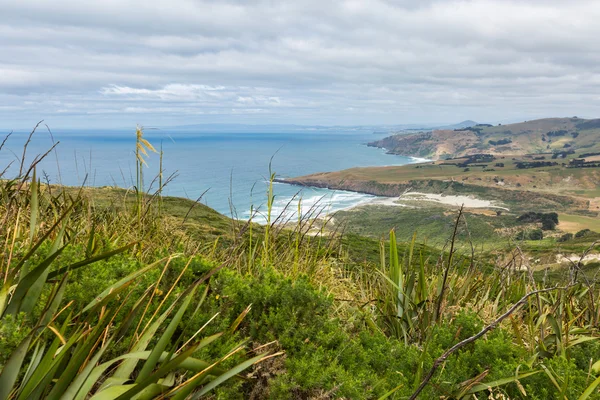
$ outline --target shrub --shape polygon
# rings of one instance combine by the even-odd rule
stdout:
[[[529,232],[529,239],[532,240],[542,240],[544,236],[542,230],[540,229],[536,229]]]
[[[556,223],[551,219],[543,219],[542,222],[542,230],[554,230],[556,226]]]
[[[489,141],[489,144],[496,146],[497,145],[501,145],[513,143],[511,138],[505,138],[496,141],[492,140]]]
[[[579,231],[575,234],[575,238],[581,238],[589,235],[593,233],[590,229],[584,229]]]
[[[408,391],[411,383],[410,379],[418,366],[421,352],[415,347],[408,347],[398,340],[387,338],[379,332],[371,333],[361,328],[362,332],[356,335],[348,334],[348,321],[341,321],[334,317],[333,299],[317,289],[304,277],[293,280],[272,269],[266,269],[257,276],[242,276],[235,271],[223,270],[213,278],[213,292],[209,300],[211,307],[202,317],[206,319],[218,312],[226,321],[233,322],[245,304],[252,304],[252,309],[240,326],[240,331],[249,336],[252,342],[262,344],[277,340],[287,356],[279,371],[269,378],[267,391],[271,399],[314,398],[327,391],[332,391],[334,397],[358,399],[377,398],[403,382]],[[236,398],[229,392],[227,398]],[[238,387],[242,392],[248,388]]]
[[[535,223],[542,222],[542,230],[554,230],[556,226],[559,222],[558,218],[558,214],[554,212],[548,213],[539,213],[531,211],[521,215],[516,219],[520,222],[527,223]]]
[[[535,229],[531,231],[519,231],[515,237],[516,240],[542,240],[543,238],[543,231],[540,229]]]
[[[571,233],[567,233],[565,234],[564,234],[557,239],[557,242],[565,242],[570,240],[573,239],[574,235]]]

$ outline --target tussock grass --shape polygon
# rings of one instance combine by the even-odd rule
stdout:
[[[98,209],[82,196],[83,188],[74,191],[42,185],[36,174],[36,165],[42,157],[36,158],[27,169],[22,163],[18,176],[0,181],[0,240],[2,244],[0,304],[0,323],[22,322],[26,325],[21,340],[7,357],[0,373],[0,399],[87,399],[173,398],[202,397],[220,384],[269,356],[269,352],[253,355],[239,363],[223,368],[222,364],[245,349],[243,341],[232,346],[220,359],[205,362],[192,356],[221,337],[232,335],[247,312],[241,314],[237,323],[225,331],[207,336],[187,323],[201,307],[208,290],[207,281],[222,265],[182,287],[177,286],[195,254],[182,245],[185,237],[177,233],[160,214],[155,195],[143,194],[143,155],[152,148],[138,127],[136,154],[138,165],[135,202],[133,208],[125,199],[119,207],[110,206]],[[120,254],[136,266],[133,271],[105,288],[100,288],[87,305],[63,301],[72,275],[93,264],[105,261]],[[165,286],[173,260],[186,256],[190,260],[177,277]],[[160,270],[157,280],[149,281],[143,277]],[[76,260],[71,261],[64,255],[76,249]],[[118,354],[114,354],[114,347],[124,349]],[[185,253],[174,253],[179,247]]]

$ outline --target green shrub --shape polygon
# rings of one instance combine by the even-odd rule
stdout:
[[[556,227],[556,223],[551,219],[543,219],[542,222],[542,230],[554,230]]]
[[[533,229],[535,230],[525,231],[519,231],[515,237],[516,240],[542,240],[544,236],[542,230],[540,229]]]
[[[584,229],[579,231],[575,234],[575,238],[582,238],[588,236],[589,236],[595,233],[589,229]]]
[[[574,235],[571,233],[568,233],[564,234],[557,239],[557,242],[566,242],[573,239]]]

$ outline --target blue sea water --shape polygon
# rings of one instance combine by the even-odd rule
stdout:
[[[165,178],[171,174],[176,174],[175,179],[167,185],[163,194],[196,199],[202,195],[201,202],[224,214],[247,219],[251,208],[262,210],[266,208],[266,194],[270,160],[272,170],[280,178],[292,177],[319,172],[332,171],[361,166],[403,165],[412,162],[410,158],[386,154],[383,150],[365,146],[366,143],[379,137],[368,132],[334,131],[308,131],[261,133],[215,133],[160,129],[145,131],[144,137],[158,150],[162,147],[164,153],[163,164]],[[38,169],[38,174],[53,183],[78,185],[107,186],[133,187],[135,180],[135,131],[108,130],[70,131],[52,131],[54,141],[59,142],[55,152],[48,155]],[[301,190],[291,208],[297,210],[299,197],[304,214],[316,204],[327,213],[369,201],[373,196],[356,193],[315,188],[302,188],[277,182],[274,186],[275,198],[273,210],[276,214],[282,211],[292,198]],[[27,132],[14,132],[0,152],[0,172],[10,162],[15,161],[6,174],[16,174]],[[28,148],[27,161],[47,150],[53,142],[48,130],[39,128]],[[147,162],[149,167],[144,169],[146,190],[156,190],[157,182],[150,188],[151,182],[158,172],[159,154],[150,153]]]

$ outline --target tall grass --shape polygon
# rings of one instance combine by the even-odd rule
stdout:
[[[416,234],[409,243],[398,243],[395,230],[379,244],[379,262],[357,262],[343,246],[343,227],[331,228],[325,205],[316,204],[303,214],[300,194],[292,198],[279,216],[273,214],[275,174],[270,170],[266,209],[252,208],[250,221],[232,221],[231,234],[204,242],[188,233],[184,226],[194,204],[181,220],[168,215],[161,195],[170,178],[163,179],[161,148],[158,187],[154,193],[145,192],[143,169],[152,147],[139,127],[136,131],[136,179],[133,193],[123,192],[101,207],[85,197],[86,188],[53,187],[38,180],[36,166],[43,154],[26,167],[22,161],[18,176],[0,181],[0,239],[1,253],[0,324],[22,324],[27,328],[0,371],[0,399],[64,398],[68,399],[201,398],[229,379],[238,379],[242,371],[279,353],[246,350],[246,342],[234,333],[251,311],[249,304],[233,323],[216,333],[207,334],[206,324],[195,326],[193,321],[210,297],[209,281],[227,267],[246,277],[259,277],[273,269],[293,282],[305,279],[334,299],[334,316],[342,320],[362,321],[362,329],[419,349],[421,355],[410,379],[412,398],[423,397],[425,388],[447,382],[439,382],[441,371],[452,368],[454,354],[491,334],[494,329],[503,329],[528,357],[511,375],[489,381],[488,370],[463,382],[451,382],[445,398],[482,398],[489,392],[513,383],[526,396],[522,381],[534,376],[544,376],[557,398],[567,398],[570,381],[552,368],[551,360],[557,357],[568,359],[577,348],[599,339],[600,295],[596,282],[573,273],[563,282],[537,281],[521,249],[515,246],[502,265],[486,254],[477,254],[470,243],[461,251],[458,232],[467,228],[465,214],[459,212],[446,247],[436,250],[416,242]],[[85,305],[65,300],[67,291],[78,272],[117,257],[133,261],[136,267],[97,292]],[[455,344],[432,357],[439,332],[464,312],[475,313],[485,324],[481,330],[459,341],[461,333],[456,331]],[[590,354],[589,378],[579,399],[594,398],[599,383],[600,355]],[[217,358],[205,359],[198,356],[224,340],[230,345]],[[198,277],[190,266],[199,255],[213,266]],[[359,238],[354,251],[368,251]],[[393,399],[401,386],[385,395]],[[172,266],[183,260],[183,266],[177,269]]]
[[[417,344],[425,349],[430,346],[437,328],[449,322],[462,310],[475,311],[490,323],[479,333],[459,344],[437,359],[428,376],[422,370],[416,371],[415,383],[419,383],[411,399],[417,396],[433,376],[438,367],[452,368],[450,355],[461,347],[480,338],[500,325],[514,334],[514,340],[528,352],[531,360],[523,372],[515,371],[514,376],[496,382],[484,382],[485,375],[473,381],[458,384],[453,396],[460,398],[486,391],[491,387],[508,384],[538,373],[545,373],[561,398],[565,398],[569,383],[546,366],[546,361],[556,356],[568,358],[572,349],[583,343],[600,339],[598,324],[600,309],[598,302],[599,291],[596,282],[569,280],[558,286],[556,281],[542,288],[541,283],[534,280],[531,271],[518,268],[519,260],[513,258],[512,265],[496,266],[474,258],[475,254],[461,255],[455,253],[455,244],[459,222],[464,216],[461,209],[458,213],[448,252],[441,252],[437,259],[423,258],[423,253],[417,256],[414,238],[400,257],[394,231],[390,232],[388,257],[382,245],[381,265],[377,275],[371,277],[377,284],[362,282],[371,290],[369,295],[377,299],[375,317],[390,336],[399,338],[407,344]],[[581,399],[587,398],[598,384],[598,380],[590,381],[590,391],[582,394]],[[590,354],[590,363],[600,360],[600,354]],[[522,255],[519,248],[514,252]]]
[[[164,292],[159,287],[173,260],[184,255],[175,253],[159,258],[156,245],[141,247],[141,243],[151,243],[170,235],[155,225],[153,229],[144,229],[144,222],[155,218],[143,188],[143,167],[148,150],[154,149],[137,128],[136,163],[138,167],[134,208],[126,201],[120,211],[99,214],[83,196],[83,188],[74,191],[67,188],[43,186],[36,175],[36,164],[44,157],[37,157],[27,169],[22,162],[18,176],[0,181],[1,253],[0,323],[10,324],[14,321],[25,321],[27,331],[18,345],[8,357],[0,371],[0,399],[87,399],[173,398],[177,399],[202,397],[227,379],[234,378],[243,370],[268,357],[268,353],[252,355],[242,362],[232,366],[228,360],[245,349],[244,342],[239,342],[218,360],[204,361],[193,356],[222,336],[231,336],[247,312],[241,314],[235,325],[220,333],[206,336],[189,323],[200,308],[208,292],[207,281],[222,266],[195,280],[183,290],[177,286],[188,265]],[[86,305],[63,301],[70,278],[76,271],[118,255],[130,257],[134,248],[138,265],[136,270],[102,290]],[[85,249],[78,260],[66,264],[63,256],[72,249]],[[149,281],[143,278],[157,269],[161,271],[157,281]],[[124,349],[120,354],[113,354],[116,348]]]

